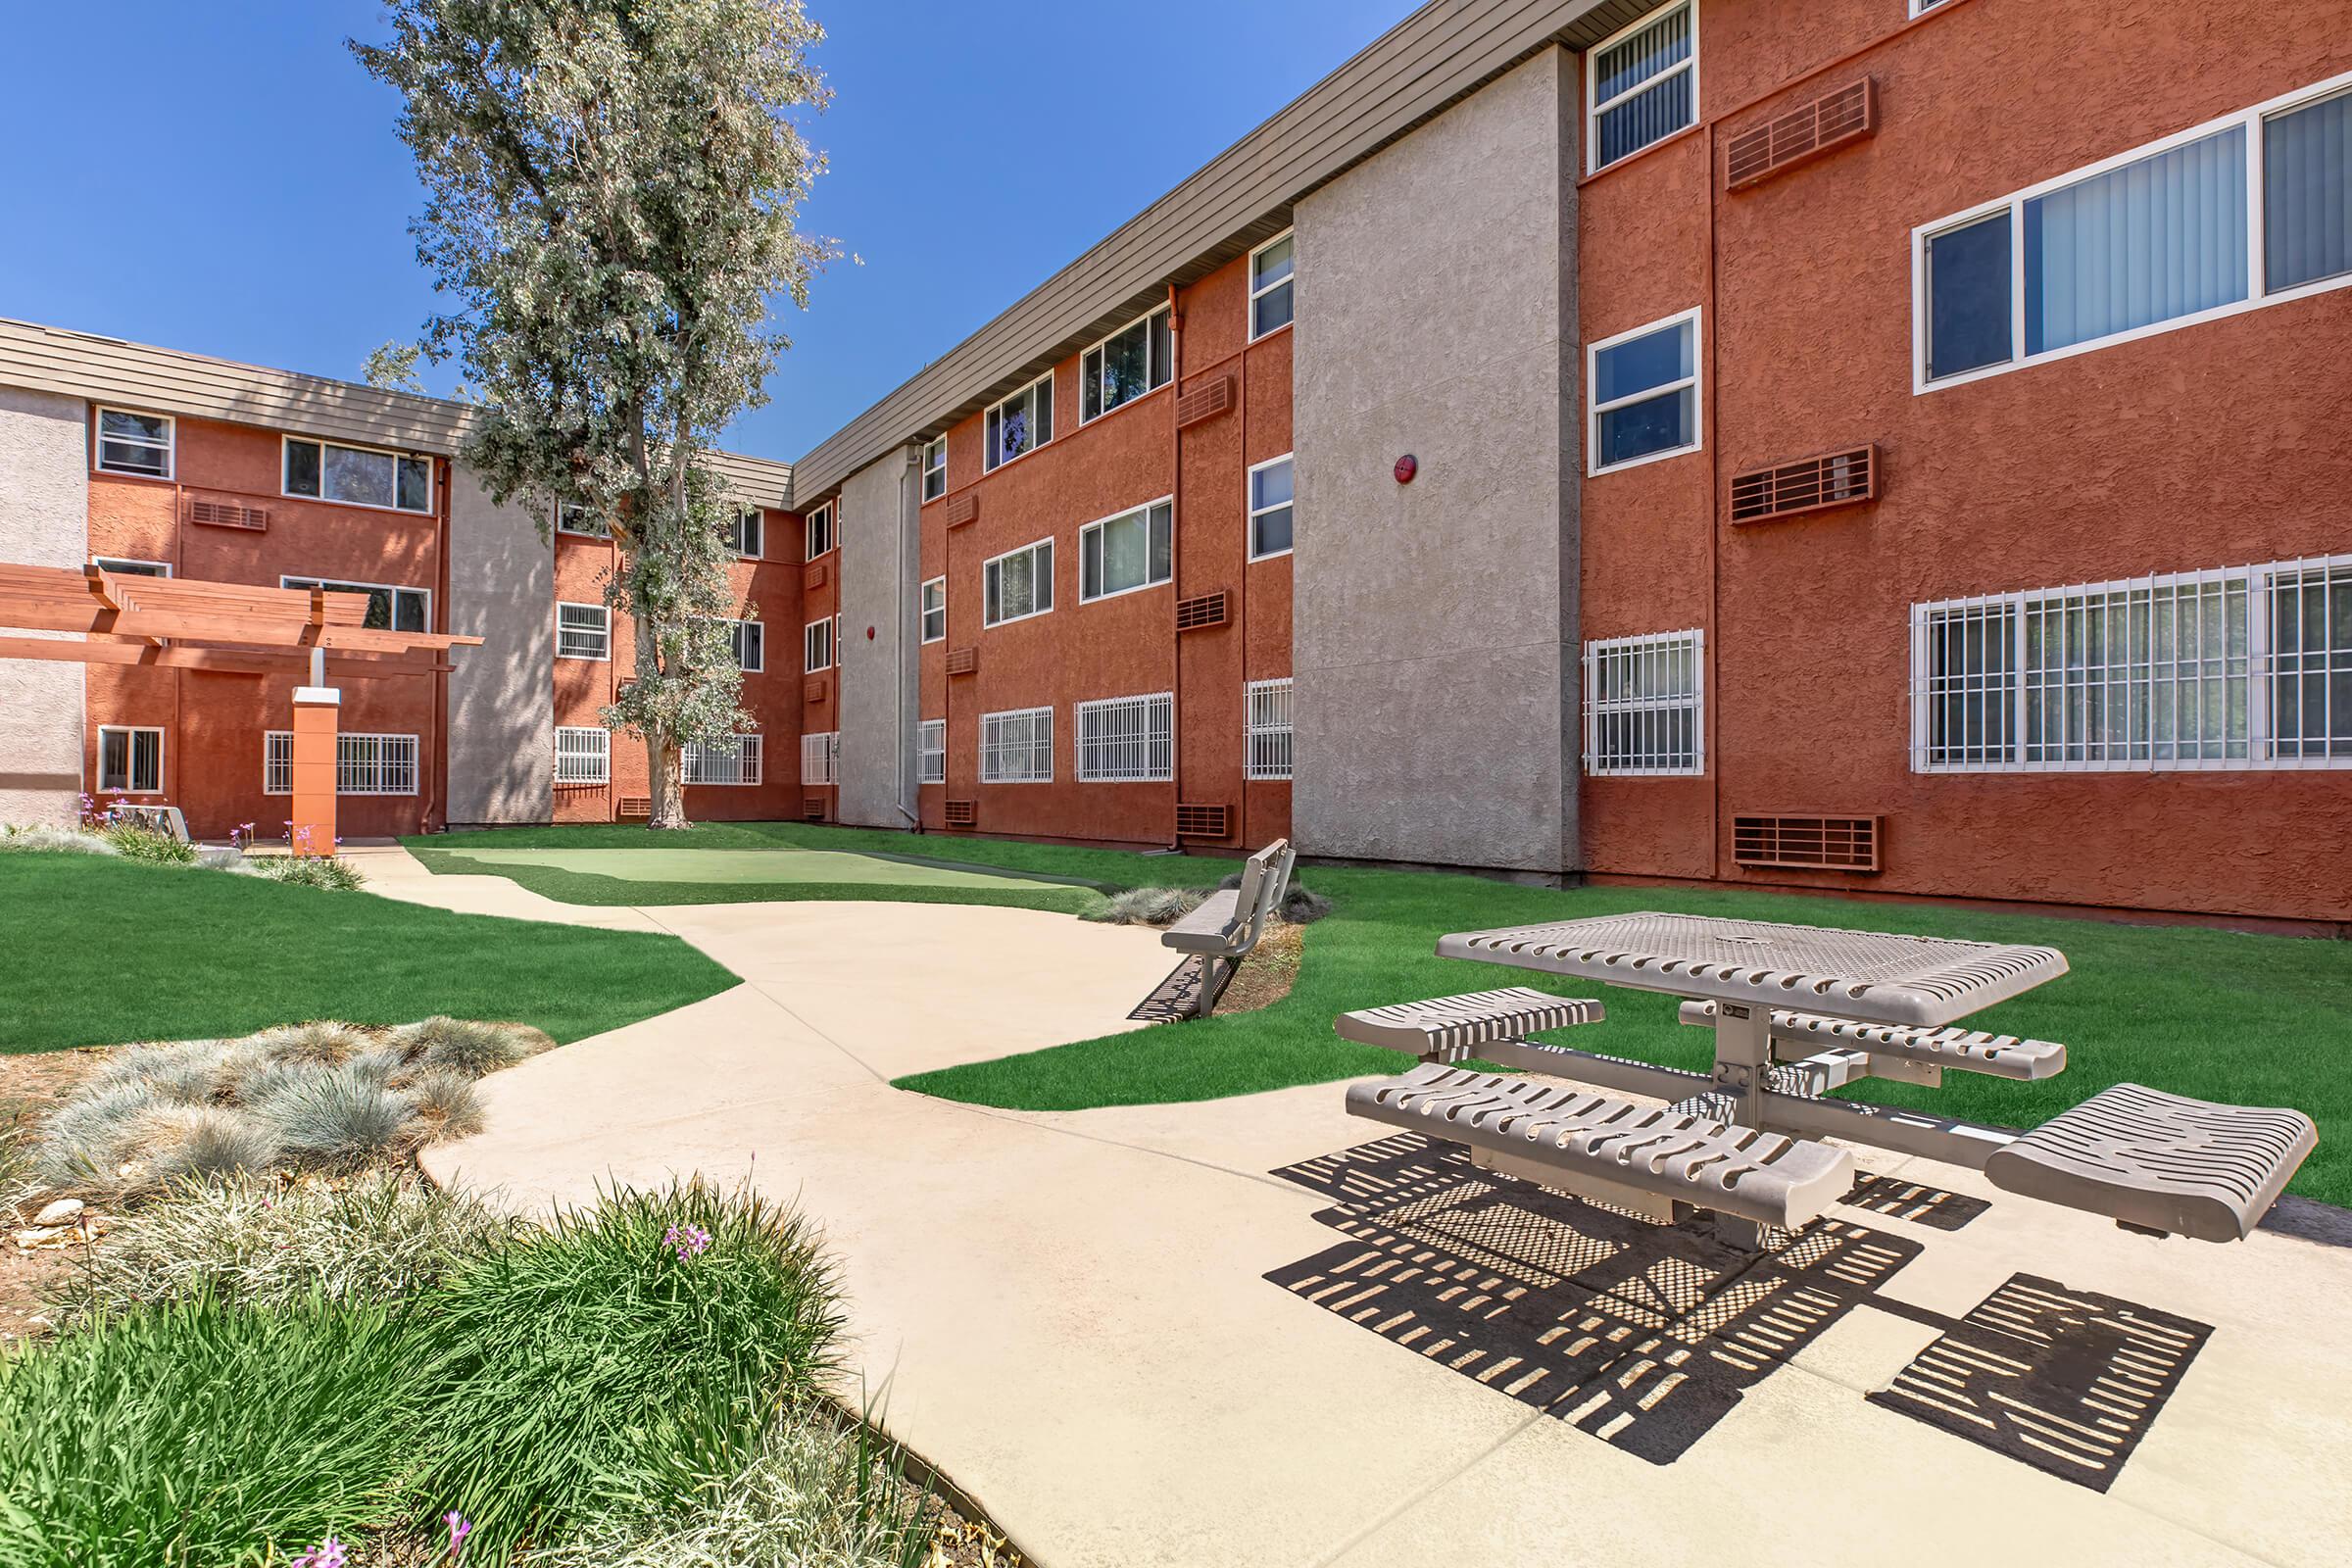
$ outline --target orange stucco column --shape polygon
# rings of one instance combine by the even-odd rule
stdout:
[[[296,689],[293,701],[293,742],[290,819],[291,848],[296,855],[332,856],[336,834],[337,743],[339,724],[339,690],[330,687],[306,686]]]

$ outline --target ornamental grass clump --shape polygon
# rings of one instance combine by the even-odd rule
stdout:
[[[149,1114],[137,1127],[147,1182],[160,1187],[183,1179],[227,1176],[240,1172],[269,1170],[279,1161],[282,1148],[267,1126],[233,1108],[209,1105],[181,1105]]]
[[[470,1136],[482,1130],[486,1120],[481,1099],[473,1078],[450,1068],[425,1068],[407,1080],[404,1090],[415,1108],[419,1143],[429,1144]]]
[[[1188,914],[1205,901],[1206,893],[1197,889],[1136,888],[1112,894],[1082,914],[1082,918],[1100,923],[1166,926]]]
[[[197,850],[194,844],[129,821],[115,821],[99,830],[103,836],[122,858],[157,863],[187,865],[197,861]]]
[[[336,1065],[372,1044],[371,1036],[353,1026],[333,1021],[315,1021],[269,1030],[251,1038],[272,1060]]]
[[[506,1068],[554,1046],[551,1038],[528,1025],[478,1022],[436,1015],[398,1032],[402,1043],[430,1066],[457,1069],[476,1078]]]
[[[83,828],[37,824],[0,825],[0,851],[73,853],[106,856],[120,855],[117,846],[101,835]]]
[[[251,1114],[292,1156],[303,1163],[337,1170],[353,1169],[400,1154],[414,1144],[415,1102],[367,1070],[359,1061],[317,1069],[250,1107]]]

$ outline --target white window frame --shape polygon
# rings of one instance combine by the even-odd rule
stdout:
[[[1245,275],[1249,290],[1248,307],[1249,341],[1253,343],[1269,337],[1295,324],[1297,306],[1295,283],[1298,275],[1298,260],[1294,229],[1287,228],[1250,252]],[[1280,279],[1261,286],[1257,280],[1257,257],[1287,240],[1293,242],[1290,272]],[[1260,328],[1258,321],[1258,302],[1284,286],[1292,286],[1292,318],[1270,328]]]
[[[610,662],[612,646],[611,609],[607,605],[558,601],[556,620],[557,642],[556,658],[591,662]],[[564,641],[567,630],[576,637],[589,636],[592,629],[581,625],[565,626],[564,612],[568,610],[590,612],[599,617],[600,624],[593,632],[601,638],[601,651],[593,654],[564,652]]]
[[[393,595],[392,620],[394,629],[398,628],[398,603],[400,595],[413,595],[422,600],[423,629],[429,632],[434,625],[432,590],[414,586],[341,579],[330,579],[303,574],[281,573],[279,585],[281,589],[308,589],[318,586],[328,592],[384,591]]]
[[[981,426],[984,444],[983,461],[984,472],[994,472],[1009,464],[1033,455],[1054,440],[1052,433],[1043,441],[1033,439],[1024,451],[1007,460],[999,458],[1000,441],[994,433],[999,424],[1001,412],[1017,402],[1028,400],[1042,387],[1044,399],[1050,404],[1054,395],[1053,369],[1044,373],[983,411]],[[1033,426],[1035,404],[1033,400],[1028,406]],[[1051,420],[1058,425],[1057,417]]]
[[[837,662],[838,616],[826,616],[804,624],[804,674],[812,674],[833,668]]]
[[[804,514],[804,564],[819,560],[839,546],[836,525],[835,501],[827,500]],[[818,548],[821,537],[822,548]]]
[[[947,436],[943,434],[923,444],[920,498],[926,504],[945,496],[947,485]]]
[[[1053,585],[1053,575],[1057,566],[1054,537],[1048,536],[985,560],[981,567],[984,629],[992,629],[1052,613],[1058,597]],[[1048,557],[1046,569],[1041,575],[1033,568],[1033,581],[1043,581],[1049,584],[1045,609],[1034,609],[1022,614],[989,619],[987,583],[991,570],[1012,557],[1040,550],[1044,550]]]
[[[97,742],[94,770],[98,779],[97,793],[109,795],[161,795],[167,793],[168,782],[166,733],[163,726],[100,725],[97,729]],[[106,736],[118,733],[130,737],[124,742],[125,781],[121,787],[105,783],[105,761]],[[151,735],[155,738],[155,782],[151,788],[139,788],[136,770],[136,736]]]
[[[838,731],[824,732],[806,732],[801,739],[801,783],[804,787],[837,785],[839,770],[840,735]]]
[[[1946,4],[1949,0],[1910,0],[1909,13],[1911,18],[1916,19]]]
[[[943,717],[918,721],[916,743],[918,784],[944,784],[946,780],[946,721]]]
[[[1704,450],[1704,411],[1703,378],[1706,357],[1702,307],[1695,307],[1589,344],[1586,357],[1588,476],[1618,472]],[[1597,397],[1597,362],[1602,351],[1688,322],[1692,334],[1692,374],[1666,382],[1601,404]],[[1678,392],[1687,387],[1692,391],[1691,440],[1686,445],[1612,464],[1601,464],[1599,452],[1602,414]]]
[[[922,581],[918,594],[918,637],[920,643],[927,644],[945,641],[947,634],[947,578],[943,575]],[[939,629],[935,635],[929,628],[934,612],[938,616]],[[935,608],[930,601],[935,588],[939,600]]]
[[[1079,572],[1082,604],[1090,604],[1168,585],[1173,576],[1175,520],[1172,495],[1165,495],[1082,525],[1079,531]],[[1146,581],[1127,588],[1101,591],[1089,596],[1085,590],[1085,563],[1088,536],[1100,534],[1110,525],[1140,515],[1144,517],[1147,534],[1147,573],[1151,571],[1150,551],[1150,514],[1160,506],[1170,507],[1170,536],[1169,576],[1148,577]]]
[[[1159,305],[1148,311],[1088,346],[1079,356],[1080,411],[1082,427],[1142,402],[1172,383],[1173,367],[1153,364],[1152,354],[1152,335],[1150,323],[1164,316],[1170,318],[1170,360],[1174,355],[1172,311],[1168,305]],[[1086,414],[1086,389],[1089,378],[1088,362],[1110,342],[1139,327],[1144,328],[1147,357],[1147,387],[1114,406],[1104,406],[1092,416]],[[1093,377],[1099,381],[1102,373],[1099,368]]]
[[[341,732],[337,733],[337,782],[335,794],[339,797],[414,797],[418,793],[422,755],[417,734]],[[289,730],[265,730],[263,793],[269,796],[291,796],[294,733]],[[407,788],[381,788],[382,772],[391,767],[405,767]],[[378,751],[374,758],[354,757],[355,743],[371,743]],[[372,767],[379,782],[374,787],[364,787],[352,781]],[[382,754],[387,743],[406,752],[405,758],[386,759]]]
[[[93,437],[91,460],[93,470],[115,475],[168,481],[174,480],[176,471],[176,417],[125,407],[101,405],[94,411],[92,427]],[[152,473],[139,469],[109,466],[105,460],[105,447],[111,439],[117,445],[152,449],[159,444],[145,440],[106,436],[104,421],[109,413],[139,418],[163,420],[166,434],[161,444],[164,455],[164,472]]]
[[[1025,709],[981,713],[979,727],[979,782],[988,785],[1007,785],[1051,783],[1054,781],[1053,731],[1054,709],[1051,705]],[[1034,740],[1021,743],[1017,747],[999,740],[995,748],[1001,761],[1017,749],[1031,761],[1042,757],[1044,764],[1043,774],[1023,773],[1019,776],[1006,776],[992,770],[990,732],[993,726],[1008,718],[1034,718],[1043,714],[1046,722],[1046,734],[1042,745]]]
[[[756,505],[736,504],[729,521],[727,541],[732,552],[737,560],[755,561],[762,559],[764,547],[764,511]]]
[[[151,567],[156,568],[152,574],[168,579],[174,575],[172,564],[167,562],[129,558],[92,555],[89,563],[104,570],[121,571],[126,568]],[[128,574],[146,574],[133,571]]]
[[[1584,645],[1584,772],[1592,777],[1704,776],[1706,769],[1705,638],[1702,627],[1684,630],[1592,640]],[[1690,749],[1687,761],[1658,761],[1663,752],[1655,748],[1630,763],[1607,761],[1601,756],[1601,718],[1606,715],[1642,712],[1671,713],[1688,707],[1691,715]],[[1690,694],[1603,701],[1599,695],[1602,662],[1628,656],[1670,655],[1687,643],[1690,649],[1692,676]]]
[[[582,786],[605,785],[611,783],[611,731],[600,726],[558,726],[555,730],[555,783],[559,786]],[[568,754],[565,747],[567,738],[572,743]],[[584,744],[587,738],[594,738],[592,743]]]
[[[1294,677],[1279,677],[1246,682],[1244,710],[1245,727],[1245,778],[1251,781],[1289,781],[1294,777],[1296,699]],[[1268,705],[1279,710],[1278,716],[1262,716],[1258,700],[1262,696],[1271,698],[1279,694],[1279,701]]]
[[[706,748],[690,742],[683,747],[682,765],[682,783],[698,787],[754,787],[760,784],[763,762],[762,737],[758,733],[744,733],[732,737],[736,742],[734,771],[739,775],[732,778],[711,778],[711,760]]]
[[[608,541],[612,538],[609,522],[597,518],[597,526],[589,527],[568,526],[565,519],[567,514],[587,514],[592,510],[582,504],[559,502],[556,507],[555,531],[563,535]]]
[[[1246,543],[1250,562],[1269,561],[1292,555],[1295,548],[1297,521],[1295,452],[1286,454],[1250,466],[1245,473]],[[1274,506],[1258,507],[1255,498],[1255,477],[1259,472],[1284,464],[1293,464],[1293,500]],[[1293,545],[1280,550],[1260,552],[1258,548],[1257,520],[1260,515],[1286,508],[1292,512]]]
[[[437,477],[431,454],[318,438],[281,435],[280,495],[288,499],[312,503],[386,512],[401,515],[430,517],[437,514]],[[330,447],[357,453],[382,455],[394,460],[394,506],[333,498],[324,495],[325,449]],[[313,496],[287,490],[287,451],[293,443],[319,447],[320,494]],[[424,466],[426,484],[425,504],[422,510],[398,506],[399,464],[404,461],[421,461]]]
[[[1175,751],[1172,692],[1083,701],[1073,706],[1073,745],[1074,776],[1079,783],[1156,783],[1173,781]],[[1102,718],[1121,710],[1140,710],[1144,728],[1139,738],[1093,736],[1090,755],[1089,720]],[[1129,750],[1140,750],[1140,757],[1128,757]]]
[[[1910,757],[1913,773],[1986,773],[2277,771],[2352,768],[2352,756],[2279,756],[2273,699],[2279,653],[2273,646],[2275,594],[2279,577],[2313,571],[2348,574],[2344,593],[2352,593],[2352,553],[2009,592],[1914,604],[1911,612]],[[2063,674],[2082,673],[2083,679],[2036,684],[2027,666],[2029,621],[2034,614],[2065,613],[2070,603],[2161,590],[2228,588],[2241,584],[2246,603],[2247,636],[2242,672],[2231,672],[2227,653],[2204,660],[2134,658],[2128,648],[2103,679],[2088,666],[2066,665]],[[2242,755],[2227,755],[2233,743],[2225,729],[2220,757],[2158,758],[2152,723],[2145,742],[2127,734],[2121,741],[2083,740],[2084,750],[2119,749],[2120,757],[2029,758],[2035,694],[2054,693],[2058,711],[2074,717],[2073,696],[2097,686],[2104,704],[2125,703],[2128,711],[2153,710],[2154,687],[2160,680],[2175,687],[2206,679],[2222,684],[2221,707],[2228,712],[2230,684],[2242,680],[2246,721]],[[1932,688],[1931,625],[1945,614],[1995,616],[2005,613],[2014,618],[2001,688],[2008,725],[1995,756],[1955,761],[1932,760],[1932,708],[1941,693]],[[2352,656],[2328,654],[2318,671],[2324,677],[2352,667]],[[2184,664],[2212,662],[2225,666],[2211,675],[2182,673]],[[2073,742],[2043,737],[2040,747],[2065,751]],[[2128,755],[2143,743],[2147,757]],[[2105,606],[2082,613],[2110,614]]]
[[[2352,271],[2272,292],[2267,289],[2263,122],[2352,88],[2351,71],[2111,156],[2020,190],[1914,227],[1911,234],[1914,394],[1923,395],[2352,286]],[[2248,294],[2246,299],[2032,355],[2027,354],[2025,213],[2026,203],[2227,130],[2243,125],[2247,160]],[[1930,281],[1927,260],[1929,242],[1941,235],[2003,213],[2010,215],[2010,360],[1928,379]]]
[[[724,622],[728,626],[732,649],[743,673],[760,673],[764,671],[764,623],[757,618],[742,619],[729,618]],[[746,627],[755,630],[760,658],[747,663],[742,658],[746,639]]]
[[[1663,20],[1677,5],[1661,5],[1586,50],[1586,114],[1585,132],[1588,176],[1628,163],[1703,122],[1699,69],[1701,49],[1698,0],[1676,0],[1676,4],[1687,6],[1690,13],[1690,51],[1688,59],[1624,90],[1604,102],[1595,102],[1599,62],[1610,48]],[[1690,75],[1691,123],[1605,164],[1599,162],[1601,116],[1607,111],[1631,99],[1687,68]]]

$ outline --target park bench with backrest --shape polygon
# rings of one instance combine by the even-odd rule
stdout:
[[[110,814],[118,821],[134,825],[182,843],[191,842],[182,811],[175,806],[158,805],[119,804],[109,808]]]
[[[1287,839],[1280,839],[1247,858],[1238,887],[1218,891],[1162,933],[1163,946],[1188,955],[1186,965],[1198,964],[1199,972],[1190,1016],[1206,1016],[1243,957],[1255,949],[1268,921],[1281,906],[1288,888],[1297,854]]]

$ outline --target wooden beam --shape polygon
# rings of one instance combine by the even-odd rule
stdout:
[[[0,635],[0,658],[122,666],[175,668],[247,674],[303,673],[308,669],[308,654],[173,647],[160,648],[138,643],[95,643]],[[445,662],[412,662],[361,654],[327,659],[326,673],[339,678],[370,679],[452,671],[455,666]]]

